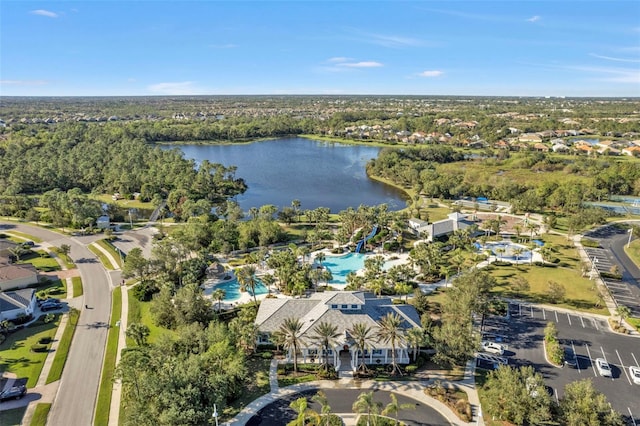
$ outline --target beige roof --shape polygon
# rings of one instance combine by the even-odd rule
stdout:
[[[37,275],[37,269],[33,265],[29,264],[0,264],[0,282],[9,281],[21,278],[30,277]]]

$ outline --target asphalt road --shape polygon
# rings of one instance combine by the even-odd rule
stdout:
[[[90,309],[82,309],[78,324],[65,366],[58,391],[50,412],[48,424],[55,425],[88,425],[92,424],[95,405],[102,367],[110,314],[111,298],[111,283],[106,271],[93,253],[89,251],[85,245],[87,242],[85,238],[81,239],[69,237],[37,227],[8,222],[0,224],[3,229],[14,230],[35,236],[55,246],[67,244],[71,247],[70,256],[79,269],[84,289],[84,302]],[[119,282],[119,275],[115,272],[116,282]]]
[[[632,426],[631,418],[640,426],[640,385],[633,384],[628,376],[628,366],[633,365],[640,366],[640,338],[620,335],[609,331],[606,320],[583,315],[533,307],[529,305],[510,304],[510,319],[493,317],[488,320],[486,329],[500,336],[507,348],[504,355],[511,365],[531,365],[544,376],[546,384],[552,388],[555,400],[563,396],[565,386],[572,382],[584,379],[591,379],[597,390],[605,394],[616,410],[626,417]],[[545,359],[543,347],[544,328],[548,322],[556,323],[559,338],[564,347],[572,348],[578,361],[578,368],[558,368],[551,365]],[[605,358],[612,367],[613,378],[605,378],[600,376],[593,366],[596,358]]]
[[[281,426],[295,419],[298,415],[288,406],[292,401],[304,396],[309,399],[318,391],[307,391],[282,398],[259,411],[258,415],[251,418],[248,422],[247,426]],[[401,395],[396,395],[400,404],[411,404],[415,406],[414,410],[408,409],[400,410],[397,418],[410,426],[447,426],[451,424],[441,414],[431,407]],[[326,395],[333,413],[353,413],[352,406],[359,394],[370,389],[323,389]],[[374,390],[374,400],[381,402],[383,409],[391,400],[388,391]],[[309,407],[320,413],[320,405],[309,401]]]

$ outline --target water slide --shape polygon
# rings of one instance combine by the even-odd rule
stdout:
[[[378,227],[376,224],[371,232],[371,233],[361,240],[358,243],[355,250],[356,253],[359,253],[364,245],[369,239],[373,238],[376,234],[378,229]]]

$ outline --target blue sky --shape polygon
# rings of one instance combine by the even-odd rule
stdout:
[[[493,95],[544,96],[640,96],[640,1],[547,0],[543,1],[297,1],[287,2],[265,1],[53,1],[3,0],[0,4],[0,96],[306,94]]]

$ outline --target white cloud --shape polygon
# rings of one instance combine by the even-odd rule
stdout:
[[[59,15],[56,13],[51,11],[40,9],[36,9],[38,10],[33,10],[29,13],[36,15],[43,16],[51,18],[57,18]]]
[[[183,82],[164,82],[151,85],[148,86],[148,90],[154,94],[167,95],[189,95],[196,94],[196,90],[193,85],[193,82],[189,81]]]
[[[333,57],[328,59],[328,62],[334,63],[345,62],[353,60],[352,58],[346,57]]]
[[[339,63],[336,65],[342,67],[355,68],[367,68],[382,67],[383,65],[384,64],[378,62],[372,61],[362,61],[358,62],[345,62]]]
[[[440,70],[427,70],[417,74],[418,76],[423,77],[438,77],[444,74],[444,72]]]
[[[620,58],[612,57],[590,53],[589,55],[596,58],[603,59],[611,61],[623,62],[640,63],[640,59],[634,59]]]
[[[39,86],[48,84],[48,81],[44,80],[0,80],[0,85],[26,86]]]
[[[539,21],[541,18],[540,16],[536,15],[526,20],[529,22],[533,22],[532,23]]]

